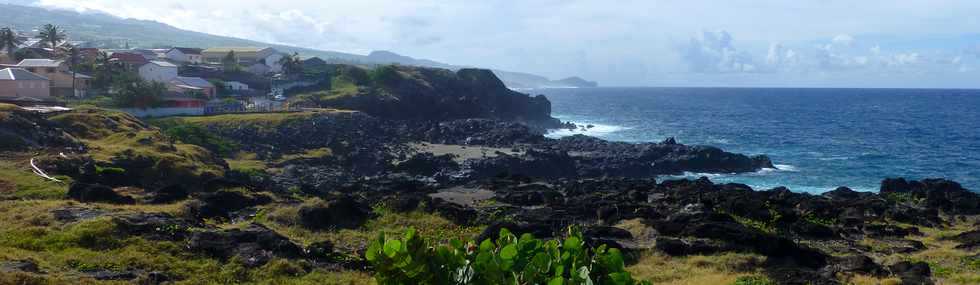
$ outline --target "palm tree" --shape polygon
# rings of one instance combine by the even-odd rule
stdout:
[[[281,66],[285,74],[290,75],[295,74],[300,72],[302,67],[302,61],[297,53],[294,52],[293,54],[287,54],[280,58],[277,63]]]
[[[225,56],[222,60],[222,62],[223,68],[225,72],[236,71],[239,69],[238,63],[239,65],[238,59],[235,54],[234,50],[230,50]]]
[[[95,59],[95,68],[98,72],[99,76],[98,79],[102,85],[107,85],[111,84],[112,80],[112,75],[114,71],[115,64],[112,60],[110,55],[106,52],[100,51]]]
[[[61,41],[65,40],[66,36],[64,30],[58,26],[51,24],[46,24],[42,26],[38,36],[47,45],[53,50],[56,48]]]
[[[72,88],[73,92],[72,96],[77,96],[76,83],[77,70],[80,59],[80,53],[78,48],[68,43],[64,44],[57,49],[60,50],[62,54],[66,54],[70,69],[72,73]]]
[[[16,49],[22,42],[18,37],[16,33],[14,33],[12,29],[7,27],[0,29],[0,50],[6,51],[7,56],[9,60],[14,60],[14,52]]]

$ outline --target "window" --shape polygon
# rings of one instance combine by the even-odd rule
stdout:
[[[53,68],[47,68],[45,69],[46,73],[54,73],[55,69]]]

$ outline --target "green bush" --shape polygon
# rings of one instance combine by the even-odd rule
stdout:
[[[187,124],[176,124],[164,127],[164,133],[168,136],[184,143],[197,145],[216,153],[224,157],[226,157],[237,151],[238,145],[233,142],[214,134],[206,129],[197,125]]]
[[[449,245],[431,246],[411,228],[402,239],[387,239],[382,233],[372,242],[366,253],[366,257],[373,267],[378,284],[608,284],[625,285],[650,283],[636,281],[625,268],[621,253],[616,249],[609,249],[604,245],[594,249],[586,246],[580,231],[570,228],[568,237],[562,241],[554,240],[542,241],[526,233],[519,238],[504,228],[496,242],[485,240],[477,246],[472,242],[467,243],[457,240],[451,241]]]

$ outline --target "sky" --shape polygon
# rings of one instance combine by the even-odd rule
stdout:
[[[609,86],[731,86],[933,88],[980,88],[980,0],[755,0],[622,0],[616,1],[536,0],[517,1],[483,0],[405,0],[311,1],[289,0],[268,1],[130,0],[38,0],[37,5],[44,7],[106,12],[120,17],[153,20],[188,30],[312,48],[363,54],[376,50],[389,50],[405,55],[455,64],[534,73],[555,78],[578,76]]]

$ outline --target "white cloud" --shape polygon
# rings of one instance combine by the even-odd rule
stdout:
[[[738,51],[734,45],[734,40],[730,34],[726,31],[722,30],[717,32],[703,32],[700,38],[692,38],[687,46],[682,47],[683,56],[689,65],[691,70],[698,73],[723,73],[754,72],[759,71],[750,54],[746,52]]]
[[[916,68],[940,73],[977,63],[965,60],[980,58],[980,47],[967,48],[941,43],[923,45],[951,50],[964,57],[960,63],[939,68],[924,58],[938,58],[922,48],[898,47],[889,43],[868,39],[863,35],[887,35],[913,41],[977,33],[976,11],[980,11],[980,0],[884,0],[718,1],[710,0],[664,1],[622,0],[611,6],[608,1],[590,0],[560,1],[526,1],[519,4],[504,0],[412,1],[376,0],[340,1],[281,0],[273,2],[253,0],[223,0],[207,1],[185,0],[39,0],[41,5],[87,11],[98,10],[122,17],[153,20],[190,30],[314,48],[359,53],[382,49],[451,63],[525,71],[555,77],[578,75],[610,85],[642,85],[666,78],[673,80],[662,84],[677,85],[703,81],[705,75],[746,74],[746,78],[762,78],[775,73],[809,79],[814,72],[866,72],[875,76],[852,75],[869,84],[886,83],[879,74]],[[728,31],[698,36],[695,42],[687,39],[705,29]]]
[[[845,34],[842,34],[835,36],[832,41],[832,45],[836,47],[844,47],[848,48],[853,46],[854,42],[854,37],[850,35]]]

